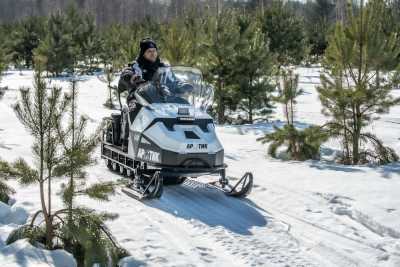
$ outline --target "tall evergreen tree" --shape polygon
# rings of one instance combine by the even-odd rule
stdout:
[[[263,23],[262,28],[269,43],[270,51],[276,54],[279,67],[280,66],[286,66],[290,64],[299,64],[304,58],[307,52],[307,40],[304,28],[304,23],[302,19],[294,14],[282,1],[275,1],[269,9],[265,11],[264,16],[261,18]]]
[[[5,70],[7,69],[9,60],[10,60],[8,56],[7,55],[6,49],[1,46],[0,47],[0,82],[1,80]]]
[[[191,46],[191,42],[189,37],[189,33],[185,26],[181,20],[175,19],[175,20],[166,25],[161,26],[162,38],[162,44],[163,58],[169,61],[170,65],[183,65],[187,64],[191,61],[190,52],[192,48]]]
[[[71,35],[72,39],[72,44],[74,48],[75,58],[78,62],[81,69],[85,72],[92,72],[94,67],[97,65],[97,60],[102,50],[103,45],[103,41],[97,31],[95,20],[94,16],[90,13],[84,12],[80,12],[75,3],[71,3],[68,7],[65,13],[66,20],[70,23],[65,27],[69,27],[69,31]]]
[[[328,44],[327,40],[328,32],[333,24],[334,20],[335,6],[333,0],[318,0],[314,1],[309,1],[305,6],[306,11],[305,14],[305,25],[304,25],[307,35],[310,47],[310,56],[317,56],[317,59],[323,55]]]
[[[205,53],[203,66],[206,79],[215,85],[215,97],[217,109],[217,119],[219,123],[224,123],[226,118],[225,117],[226,106],[230,104],[234,99],[233,94],[234,96],[232,73],[233,69],[232,61],[236,47],[239,41],[239,28],[235,16],[236,15],[235,11],[226,9],[215,17],[209,15],[205,30],[207,37],[203,45],[202,49]]]
[[[348,164],[358,164],[371,161],[383,164],[399,159],[393,149],[384,146],[380,140],[373,134],[366,131],[367,126],[377,119],[379,115],[389,112],[390,107],[400,103],[400,99],[392,96],[391,91],[395,85],[399,83],[400,79],[398,58],[400,54],[399,37],[394,33],[387,35],[383,30],[383,23],[386,18],[385,9],[385,2],[381,0],[368,1],[366,8],[361,1],[360,15],[356,16],[350,16],[348,25],[337,24],[334,34],[330,37],[329,46],[326,53],[325,66],[330,74],[321,76],[322,85],[317,88],[320,95],[320,99],[323,106],[323,113],[331,119],[326,126],[332,135],[340,138],[343,145],[343,155],[342,162]]]
[[[199,16],[198,11],[193,5],[183,20],[188,38],[189,46],[190,47],[188,52],[189,56],[189,60],[187,63],[192,66],[197,66],[201,67],[201,63],[200,60],[202,56],[201,44],[205,36],[205,26],[207,22],[207,15]]]
[[[7,47],[9,48],[12,62],[17,66],[24,65],[28,68],[33,65],[33,52],[39,45],[40,40],[44,38],[45,34],[45,19],[40,17],[29,17],[19,22],[21,23],[16,23],[11,35],[7,41]]]
[[[97,29],[95,24],[94,17],[90,14],[85,14],[83,17],[81,26],[77,30],[79,29],[79,34],[77,34],[78,39],[74,44],[79,46],[79,60],[83,60],[85,64],[85,68],[87,72],[92,72],[95,67],[97,66],[99,57],[103,47],[103,40],[100,36]]]
[[[123,27],[122,29],[121,36],[121,40],[123,44],[121,48],[122,48],[122,61],[125,65],[127,63],[131,63],[137,58],[139,51],[139,43],[143,38],[147,36],[151,36],[143,25],[138,23],[136,23],[132,25],[127,27]]]
[[[271,103],[271,94],[274,88],[271,82],[271,77],[273,73],[275,60],[271,52],[269,51],[268,44],[264,35],[261,31],[258,22],[253,20],[252,15],[238,15],[239,35],[240,40],[236,48],[236,53],[233,57],[233,77],[238,86],[240,99],[239,107],[248,114],[248,122],[253,123],[256,108],[262,115],[267,115],[271,113],[273,107]]]
[[[125,56],[123,48],[128,47],[133,44],[124,42],[124,37],[127,33],[122,25],[115,24],[106,28],[102,33],[102,39],[104,40],[102,52],[100,56],[103,64],[108,65],[112,65],[114,70],[118,70],[122,68],[126,63]]]
[[[73,71],[76,60],[77,53],[76,48],[74,45],[71,28],[71,25],[66,16],[65,16],[60,12],[56,12],[49,17],[48,24],[48,29],[47,36],[35,51],[36,55],[40,56],[45,59],[45,69],[58,77],[63,71]]]

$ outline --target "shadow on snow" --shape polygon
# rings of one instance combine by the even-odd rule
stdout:
[[[164,192],[161,199],[143,202],[147,205],[169,213],[174,216],[179,217],[191,222],[196,221],[203,223],[210,227],[216,227],[220,226],[234,233],[242,235],[252,235],[250,229],[253,227],[262,227],[267,225],[267,215],[249,200],[242,200],[227,196],[216,189],[208,187],[205,185],[196,181],[190,180],[179,186],[172,186],[164,187]]]

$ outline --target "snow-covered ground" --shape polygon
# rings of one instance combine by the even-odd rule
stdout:
[[[81,203],[94,208],[118,213],[119,217],[107,224],[121,245],[133,255],[120,263],[124,266],[333,266],[400,266],[400,163],[382,167],[364,166],[344,166],[325,161],[283,161],[271,158],[266,154],[267,146],[255,140],[273,127],[270,123],[242,126],[217,126],[218,134],[225,148],[225,159],[229,166],[228,175],[238,177],[246,171],[252,171],[256,180],[252,194],[244,200],[229,198],[217,191],[203,186],[196,181],[187,181],[182,186],[166,187],[162,199],[143,202],[136,201],[119,192],[108,202],[100,202],[84,198],[80,199]],[[11,106],[17,101],[19,87],[32,85],[32,72],[24,71],[21,76],[18,72],[9,71],[0,84],[10,88],[0,101],[0,157],[9,161],[21,156],[33,163],[31,152],[31,138],[16,118]],[[37,266],[40,260],[44,266],[64,266],[57,259],[64,257],[70,259],[68,254],[52,255],[46,251],[32,248],[23,240],[6,247],[4,241],[10,231],[23,222],[3,219],[0,211],[0,263],[6,262],[7,266]],[[94,129],[111,111],[103,107],[107,94],[106,86],[96,78],[88,76],[79,84],[79,111],[90,117],[90,128]],[[321,113],[321,108],[315,88],[319,82],[319,69],[298,69],[305,94],[299,97],[297,121],[304,124],[323,123],[326,119]],[[400,106],[369,126],[371,130],[400,154]],[[15,207],[22,208],[31,214],[40,207],[37,186],[21,187],[14,182],[10,183],[18,192],[12,197],[16,199]],[[88,169],[91,181],[119,179],[118,175],[108,172],[97,152],[98,163]],[[337,149],[335,141],[324,145],[324,153],[328,156]],[[50,84],[69,88],[64,79],[52,79]],[[393,95],[400,96],[400,90],[394,90]],[[279,107],[275,119],[281,118]],[[61,205],[61,201],[55,201],[54,205]]]

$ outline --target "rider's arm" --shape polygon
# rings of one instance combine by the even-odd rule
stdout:
[[[124,68],[121,73],[119,82],[118,87],[119,92],[130,91],[137,88],[138,82],[142,80],[142,71],[136,62],[134,64],[129,66],[129,67]]]

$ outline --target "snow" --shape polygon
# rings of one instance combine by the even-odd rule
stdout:
[[[24,240],[19,240],[11,244],[0,249],[0,262],[2,263],[2,267],[25,266],[44,267],[52,266],[63,267],[71,267],[76,266],[76,262],[68,253],[63,250],[56,250],[50,251],[42,249],[39,249],[31,245],[27,240],[23,239]]]
[[[76,266],[76,262],[72,255],[63,250],[57,250],[51,251],[35,247],[29,243],[26,239],[15,242],[9,245],[6,245],[6,241],[9,234],[18,227],[26,223],[28,216],[27,211],[17,203],[11,207],[0,201],[0,262],[2,267],[12,267],[16,266],[33,267],[47,267],[51,266],[64,267],[72,267]]]
[[[245,200],[230,198],[213,189],[206,187],[197,181],[187,181],[181,186],[166,187],[162,199],[142,202],[135,201],[119,191],[106,202],[100,202],[83,197],[79,199],[80,203],[101,211],[116,212],[120,217],[106,224],[120,244],[132,254],[120,262],[121,266],[352,266],[400,266],[400,164],[396,163],[385,166],[343,166],[329,161],[338,150],[337,141],[333,140],[323,145],[324,160],[299,162],[274,159],[267,155],[267,146],[255,140],[273,129],[272,124],[282,125],[282,111],[278,106],[273,122],[239,126],[217,126],[217,133],[225,149],[225,161],[229,166],[227,175],[238,177],[251,170],[256,178],[252,194]],[[9,183],[17,190],[15,207],[0,207],[0,262],[5,261],[9,266],[39,266],[39,262],[48,266],[61,266],[57,260],[66,256],[59,251],[51,252],[31,247],[24,239],[9,246],[3,245],[8,233],[26,219],[26,212],[31,215],[39,208],[38,186],[21,187],[14,180]],[[18,97],[17,89],[21,86],[32,86],[32,76],[30,71],[17,72],[9,71],[0,85],[10,87],[0,101],[0,157],[10,160],[23,156],[29,162],[34,162],[31,153],[32,139],[16,118],[12,108]],[[319,82],[320,68],[299,68],[301,87],[306,93],[299,97],[296,117],[298,127],[324,123],[326,119],[321,113],[321,106],[315,89]],[[92,132],[106,116],[113,112],[102,107],[108,96],[106,85],[93,76],[84,76],[79,84],[79,111],[90,118],[89,128]],[[369,129],[400,154],[400,106],[396,106],[379,120],[369,125]],[[99,149],[96,153],[97,163],[88,169],[90,182],[115,180],[120,178],[117,174],[110,173],[99,156]],[[61,86],[68,91],[66,79],[51,79],[51,85]],[[62,205],[58,196],[54,195],[54,209]],[[10,218],[11,214],[16,214],[11,221],[3,222],[4,218]],[[393,95],[400,96],[400,90],[393,90]],[[32,265],[21,263],[25,259],[29,259]],[[57,180],[55,188],[63,181]]]

